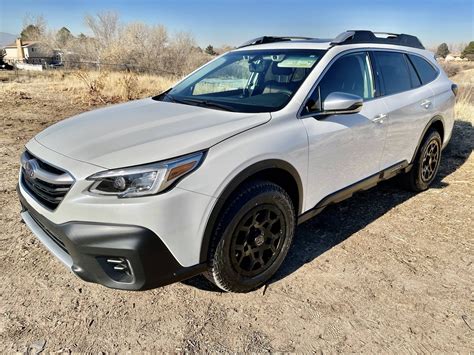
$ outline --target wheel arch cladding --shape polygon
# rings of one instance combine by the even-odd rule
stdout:
[[[425,134],[431,127],[437,130],[441,137],[442,143],[444,142],[444,124],[441,117],[440,116],[436,116],[431,122],[428,128],[424,133]]]
[[[207,223],[201,244],[200,259],[200,263],[208,261],[208,252],[213,230],[223,208],[234,192],[238,190],[243,184],[249,181],[259,179],[270,181],[282,187],[289,195],[294,205],[297,215],[301,213],[302,209],[303,195],[303,187],[301,177],[295,168],[289,163],[285,161],[276,159],[271,159],[256,163],[246,168],[235,176],[220,195],[212,211]]]
[[[439,116],[434,116],[428,123],[425,127],[420,137],[411,161],[411,163],[413,163],[419,150],[424,139],[426,135],[431,128],[435,129],[440,134],[441,138],[442,144],[444,143],[444,137],[445,131],[444,122],[442,117],[438,115]]]

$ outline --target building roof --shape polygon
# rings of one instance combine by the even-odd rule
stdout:
[[[22,41],[22,47],[24,48],[32,46],[32,45],[40,43],[39,41]],[[10,44],[6,46],[4,47],[6,48],[16,48],[17,46],[16,42]]]

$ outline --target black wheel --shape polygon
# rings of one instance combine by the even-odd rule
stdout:
[[[425,136],[423,141],[417,154],[412,168],[409,172],[400,176],[400,181],[404,187],[412,191],[418,192],[426,190],[433,181],[438,171],[441,159],[441,155],[442,141],[439,132],[434,129],[430,129]]]
[[[295,211],[291,199],[283,188],[268,181],[255,181],[245,185],[231,197],[229,204],[223,208],[223,212],[216,225],[209,255],[210,269],[205,275],[211,281],[224,291],[237,292],[247,292],[262,286],[278,270],[288,251],[294,234],[295,226]]]

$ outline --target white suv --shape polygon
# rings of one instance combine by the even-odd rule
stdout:
[[[286,256],[298,224],[315,215],[329,205],[396,175],[405,186],[415,191],[425,190],[435,178],[443,149],[449,141],[453,126],[456,87],[416,37],[403,34],[375,34],[369,31],[346,31],[333,40],[286,37],[261,37],[219,57],[195,71],[166,92],[155,97],[87,112],[49,127],[28,142],[22,157],[18,189],[25,223],[53,254],[82,279],[118,289],[144,289],[163,285],[202,273],[224,291],[245,292],[261,286],[276,272]]]

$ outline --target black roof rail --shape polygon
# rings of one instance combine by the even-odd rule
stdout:
[[[380,32],[374,32],[366,30],[349,30],[340,34],[334,39],[331,41],[331,45],[355,44],[360,43],[370,43],[389,44],[417,48],[421,49],[425,49],[420,40],[416,36],[405,34],[399,34]],[[382,37],[375,35],[385,35]]]
[[[236,48],[240,48],[254,45],[279,42],[297,40],[313,40],[314,38],[307,37],[289,36],[262,36],[245,42]]]

